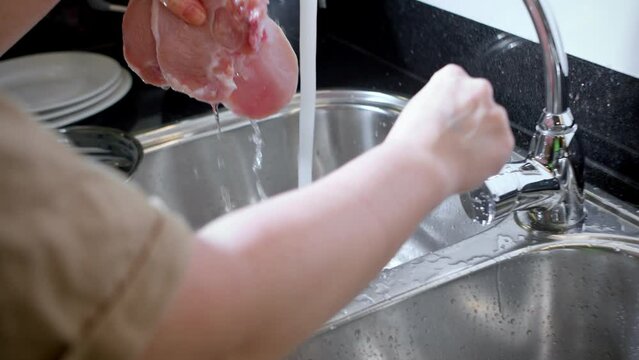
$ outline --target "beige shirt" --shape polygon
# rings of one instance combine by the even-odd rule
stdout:
[[[50,131],[43,129],[6,100],[0,99],[0,359],[105,359],[114,360],[135,358],[143,349],[171,296],[175,292],[188,260],[193,237],[192,232],[181,220],[149,205],[144,195],[115,174],[89,162],[58,143]]]

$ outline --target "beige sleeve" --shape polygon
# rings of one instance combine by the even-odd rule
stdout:
[[[149,205],[143,194],[114,174],[88,162],[57,143],[53,136],[4,100],[0,99],[0,359],[131,359],[138,355],[151,335],[164,307],[176,290],[188,260],[193,239],[192,232],[181,220]]]

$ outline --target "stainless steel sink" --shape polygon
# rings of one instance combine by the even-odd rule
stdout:
[[[448,199],[421,223],[415,232],[375,280],[292,354],[289,359],[555,359],[576,358],[609,359],[639,359],[639,283],[635,280],[639,273],[639,212],[597,189],[586,187],[586,221],[563,236],[524,230],[510,215],[487,229],[467,219],[457,197]],[[282,112],[255,125],[230,113],[222,113],[219,128],[213,116],[193,119],[137,136],[145,148],[145,157],[133,179],[149,193],[155,195],[197,227],[231,210],[296,187],[299,99],[295,98]],[[315,179],[326,174],[382,141],[406,102],[403,98],[373,92],[351,91],[326,91],[318,93],[317,116],[313,169]]]
[[[295,97],[288,107],[266,120],[253,124],[228,112],[221,114],[219,131],[213,115],[187,121],[138,136],[145,149],[145,157],[133,179],[149,193],[158,196],[172,209],[184,215],[188,222],[196,228],[233,209],[248,205],[297,186],[297,166],[299,98]],[[374,92],[356,91],[319,91],[317,100],[316,127],[313,169],[314,179],[323,176],[365,151],[377,145],[384,139],[407,100],[403,98]],[[421,223],[409,240],[386,267],[393,267],[428,253],[448,246],[486,229],[467,218],[458,199],[454,197],[449,199]]]
[[[409,296],[404,296],[398,301],[332,330],[327,329],[299,348],[289,359],[572,359],[639,359],[639,258],[639,242],[635,239],[624,242],[601,239],[571,240],[569,236],[559,245],[542,244],[525,248],[481,264],[459,274],[438,287]]]

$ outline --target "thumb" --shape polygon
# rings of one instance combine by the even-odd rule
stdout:
[[[206,10],[200,0],[160,0],[165,7],[174,14],[179,17],[188,24],[198,26],[203,25],[206,19]]]

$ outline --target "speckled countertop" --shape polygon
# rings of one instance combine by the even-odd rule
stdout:
[[[383,91],[408,96],[412,95],[426,82],[388,63],[333,38],[325,37],[318,40],[318,89],[326,89],[345,88]],[[171,90],[165,90],[144,84],[134,73],[134,82],[130,91],[123,99],[110,108],[85,120],[69,125],[96,125],[112,127],[131,132],[139,132],[155,128],[191,117],[212,112],[210,106]],[[101,52],[119,60],[125,66],[119,47]]]
[[[463,65],[472,75],[486,77],[493,83],[496,99],[508,109],[519,148],[527,148],[530,136],[543,106],[543,81],[541,69],[541,56],[538,45],[416,1],[396,0],[367,0],[364,7],[361,1],[332,2],[327,9],[320,9],[318,51],[318,88],[344,88],[374,90],[408,96],[413,95],[439,67],[452,62]],[[585,180],[636,206],[639,206],[639,180],[637,176],[639,129],[636,125],[639,117],[639,80],[571,56],[571,107],[580,127],[587,156]],[[3,58],[8,58],[38,52],[69,50],[93,51],[114,57],[124,65],[121,48],[121,14],[102,13],[88,8],[85,0],[65,0]],[[99,125],[117,128],[129,132],[141,132],[190,117],[211,112],[210,106],[191,99],[184,95],[145,85],[136,76],[129,94],[113,107],[73,125]],[[271,1],[269,9],[297,48],[298,28],[298,0]]]

